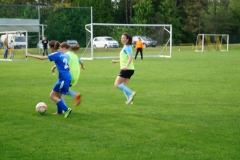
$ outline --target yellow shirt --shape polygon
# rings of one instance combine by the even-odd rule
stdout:
[[[132,46],[128,45],[125,45],[121,51],[120,54],[120,67],[122,70],[124,66],[125,67],[127,63],[129,58],[129,57],[127,56],[132,55]],[[134,65],[133,60],[132,60],[127,69],[129,70],[133,70],[135,69]]]

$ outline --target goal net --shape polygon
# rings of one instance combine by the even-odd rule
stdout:
[[[143,57],[162,57],[171,58],[172,52],[172,25],[168,24],[118,24],[96,23],[92,23],[85,26],[86,32],[86,47],[82,55],[82,59],[89,59],[89,60],[105,58],[119,58],[119,54],[120,50],[123,46],[121,43],[121,36],[125,31],[133,36],[133,55],[135,55],[136,50],[134,49],[136,41],[140,36],[144,45]]]
[[[198,34],[197,37],[196,41],[195,52],[203,52],[204,50],[213,51],[228,51],[229,47],[229,35],[227,34]]]
[[[5,61],[10,61],[18,59],[26,59],[26,55],[28,51],[28,32],[25,30],[21,30],[17,31],[10,31],[0,32],[0,40],[1,54],[0,60]]]

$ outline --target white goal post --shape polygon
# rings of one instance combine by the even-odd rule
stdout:
[[[195,52],[203,52],[204,50],[217,51],[215,50],[224,51],[228,51],[229,47],[229,35],[227,34],[198,34],[197,37],[196,41]]]
[[[145,38],[146,44],[144,44],[146,47],[143,52],[143,57],[160,57],[171,58],[172,54],[172,24],[122,24],[100,23],[91,23],[86,25],[85,24],[86,34],[86,47],[81,58],[87,60],[99,59],[114,58],[119,58],[120,49],[115,49],[122,46],[121,41],[120,41],[122,33],[126,32],[135,37],[141,36],[141,37]],[[107,36],[109,38],[113,41],[117,43],[114,45],[110,45],[104,40]],[[133,54],[135,55],[135,50],[133,50]]]

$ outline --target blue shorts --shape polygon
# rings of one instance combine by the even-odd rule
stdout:
[[[62,80],[58,80],[55,84],[53,88],[53,91],[58,92],[64,94],[66,94],[68,92],[70,85],[71,81]]]

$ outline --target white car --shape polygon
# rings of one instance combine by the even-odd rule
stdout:
[[[95,37],[93,40],[93,47],[96,48],[117,48],[119,47],[119,43],[111,37],[107,36],[103,36],[99,37]]]

